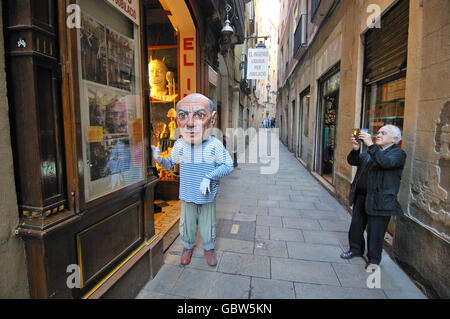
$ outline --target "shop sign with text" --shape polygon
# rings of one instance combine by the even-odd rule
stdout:
[[[268,77],[269,50],[266,48],[252,48],[248,50],[247,80],[255,79],[267,79]]]
[[[108,0],[108,2],[118,9],[136,24],[139,25],[139,0]]]

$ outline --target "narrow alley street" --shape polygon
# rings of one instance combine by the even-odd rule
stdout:
[[[188,311],[187,304],[233,304],[257,304],[257,299],[292,305],[314,303],[311,299],[337,299],[338,307],[316,307],[314,311],[342,309],[342,299],[381,299],[384,313],[393,299],[412,299],[411,304],[421,307],[417,299],[450,299],[450,102],[448,86],[450,79],[450,0],[381,0],[359,1],[325,0],[93,0],[62,1],[0,0],[0,177],[0,299],[137,300],[147,308],[153,302],[163,310],[161,299],[174,299],[167,303],[186,305],[177,314],[210,314]],[[233,314],[229,308],[221,314]]]
[[[232,174],[221,181],[216,203],[217,212],[216,223],[218,264],[214,267],[208,266],[203,255],[199,235],[191,263],[185,267],[179,264],[182,247],[179,236],[163,255],[165,263],[155,278],[149,281],[138,295],[139,299],[171,298],[218,299],[284,299],[333,298],[345,299],[358,298],[384,299],[389,298],[426,298],[402,270],[383,252],[380,275],[380,288],[369,289],[366,282],[370,274],[365,272],[365,259],[344,260],[339,257],[340,253],[348,248],[347,235],[351,216],[298,161],[280,142],[280,167],[278,173],[271,175],[260,175],[260,164],[239,164]]]

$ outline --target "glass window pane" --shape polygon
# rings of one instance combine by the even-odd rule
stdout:
[[[381,127],[390,124],[397,126],[402,130],[403,125],[405,98],[405,88],[406,78],[402,77],[396,79],[375,83],[368,86],[366,90],[365,128],[368,128],[371,134],[375,135]]]
[[[309,131],[309,110],[310,98],[310,94],[308,90],[308,93],[302,97],[302,104],[304,115],[303,125],[304,129],[304,133],[303,133],[305,137],[308,137]]]
[[[86,202],[136,182],[143,178],[143,134],[140,80],[137,75],[140,69],[139,64],[139,48],[138,27],[130,20],[110,5],[104,1],[88,1],[84,0],[79,2],[81,9],[81,27],[78,31],[79,52],[80,95],[84,184]]]
[[[176,104],[180,98],[180,88],[179,81],[181,75],[179,71],[179,44],[178,33],[168,17],[163,17],[156,21],[152,22],[147,25],[147,35],[149,63],[148,65],[150,93],[151,123],[152,145],[157,146],[160,150],[160,156],[164,158],[168,158],[177,139],[176,132],[177,125],[176,120]],[[165,184],[174,184],[178,183],[179,167],[178,163],[172,170],[165,169],[153,160],[159,179]],[[157,1],[153,1],[154,5],[159,5]]]

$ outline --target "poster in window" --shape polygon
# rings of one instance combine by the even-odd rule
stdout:
[[[87,158],[89,165],[90,182],[95,181],[110,177],[109,183],[112,190],[138,180],[141,176],[142,160],[142,134],[141,119],[136,117],[136,103],[138,100],[135,96],[122,94],[117,90],[86,84],[86,95],[88,100],[89,110],[89,125],[87,128],[88,139]]]
[[[87,138],[88,146],[87,158],[90,172],[90,182],[111,175],[107,168],[107,163],[111,149],[108,144],[109,139],[105,136],[107,132],[106,127],[106,109],[117,97],[113,94],[108,94],[105,89],[101,89],[87,84],[86,88],[89,110],[89,125],[87,128],[88,140]]]
[[[79,57],[78,62],[80,74],[80,112],[82,132],[82,138],[83,166],[85,199],[89,201],[136,182],[142,179],[144,175],[144,166],[141,85],[137,80],[136,71],[139,67],[139,29],[126,17],[118,13],[104,1],[80,1],[87,12],[82,11],[82,28],[78,29],[79,41]]]
[[[80,34],[81,56],[81,60],[82,78],[86,80],[106,85],[107,83],[107,63],[106,40],[106,31],[105,26],[85,13],[81,11],[81,25]]]
[[[134,58],[135,54],[134,49],[134,41],[110,29],[107,29],[108,49],[108,82],[110,86],[124,90],[129,91],[132,89],[131,85],[133,81]]]

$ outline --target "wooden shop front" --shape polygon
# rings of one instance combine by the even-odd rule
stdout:
[[[155,275],[163,263],[161,238],[155,235],[153,220],[153,197],[158,178],[153,175],[148,144],[149,136],[148,83],[142,75],[146,74],[145,33],[142,27],[142,1],[87,0],[67,1],[20,0],[16,1],[4,1],[8,91],[11,112],[16,179],[20,212],[20,223],[16,232],[25,242],[31,298],[118,298],[134,297],[144,284]]]
[[[25,244],[31,298],[134,298],[147,281],[155,276],[163,263],[163,252],[177,235],[176,218],[167,231],[157,229],[154,222],[163,201],[177,208],[177,180],[167,172],[160,172],[152,160],[150,144],[164,143],[169,148],[172,140],[156,131],[160,122],[173,129],[172,109],[177,101],[186,94],[198,92],[208,95],[208,68],[215,63],[218,49],[215,40],[222,21],[201,18],[215,14],[212,2],[169,0],[164,1],[142,0],[8,0],[3,2],[8,98],[11,117],[11,130],[20,219],[16,232]],[[163,61],[167,68],[164,75],[167,92],[153,91],[150,63],[155,60]],[[215,27],[206,24],[209,20]]]

